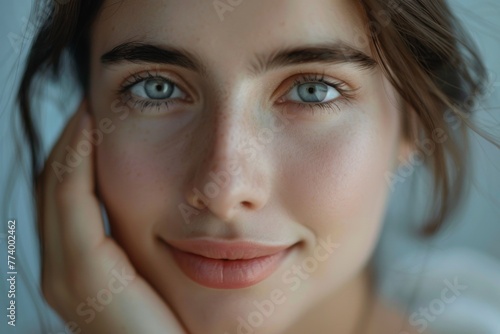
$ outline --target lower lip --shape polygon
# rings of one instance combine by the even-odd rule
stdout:
[[[170,246],[169,247],[174,259],[184,274],[194,281],[202,285],[210,288],[225,289],[238,289],[248,287],[257,284],[271,275],[279,266],[291,248],[286,249],[275,254],[252,259],[240,260],[218,260],[182,251]]]

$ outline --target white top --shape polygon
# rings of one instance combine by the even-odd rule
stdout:
[[[380,285],[381,293],[387,298],[399,304],[407,307],[408,322],[419,333],[446,334],[500,334],[500,265],[497,259],[483,253],[468,248],[452,248],[445,250],[433,250],[429,251],[421,250],[405,255],[386,267],[384,272],[380,274]]]

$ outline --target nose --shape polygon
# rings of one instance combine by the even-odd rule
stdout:
[[[239,213],[260,210],[268,201],[270,185],[269,170],[267,163],[265,147],[257,144],[255,140],[258,126],[244,115],[227,110],[220,110],[202,125],[204,130],[199,132],[196,140],[198,148],[194,152],[200,152],[198,157],[193,158],[194,168],[185,193],[185,198],[188,204],[198,209],[207,209],[220,220],[227,222],[232,221]],[[203,136],[202,132],[209,135]]]

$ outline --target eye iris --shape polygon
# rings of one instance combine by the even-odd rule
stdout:
[[[328,90],[328,85],[321,83],[309,83],[300,85],[298,91],[300,98],[304,100],[304,102],[321,102],[326,98]]]
[[[145,82],[144,88],[147,96],[152,99],[164,99],[168,98],[172,95],[173,89],[173,85],[163,80],[159,79],[150,79]]]

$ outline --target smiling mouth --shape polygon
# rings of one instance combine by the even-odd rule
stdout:
[[[173,257],[176,263],[184,274],[193,281],[206,287],[220,289],[237,289],[252,286],[262,281],[274,273],[289,253],[294,245],[271,246],[246,242],[218,242],[207,240],[190,240],[181,242],[175,241],[163,242]]]

